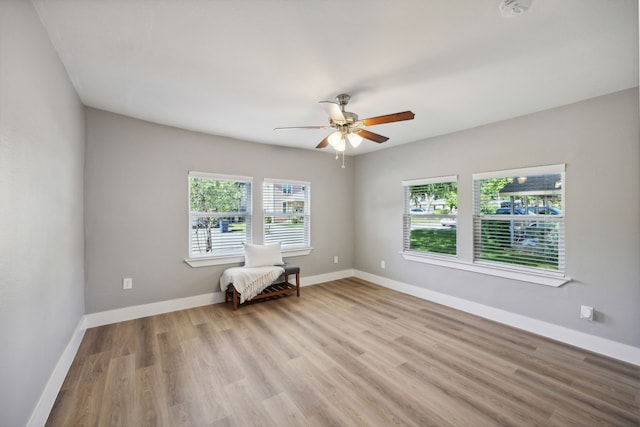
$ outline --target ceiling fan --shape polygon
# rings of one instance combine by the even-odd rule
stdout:
[[[368,118],[359,120],[358,115],[344,110],[351,97],[347,94],[341,94],[336,97],[337,102],[331,101],[320,101],[326,108],[329,115],[329,125],[286,127],[275,128],[275,130],[318,129],[335,129],[332,133],[323,139],[316,147],[321,149],[330,145],[340,152],[344,152],[346,147],[346,139],[355,148],[365,139],[380,143],[386,142],[389,138],[369,131],[363,128],[370,126],[407,120],[411,120],[416,116],[413,112],[407,111]]]

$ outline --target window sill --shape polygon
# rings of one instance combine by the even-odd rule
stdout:
[[[205,257],[199,258],[188,258],[184,260],[188,265],[194,268],[221,265],[240,263],[244,263],[244,255],[233,255],[231,256]],[[310,247],[304,247],[306,248],[286,249],[281,251],[283,258],[302,256],[309,255],[314,248]]]
[[[312,247],[302,247],[300,248],[284,249],[281,251],[283,258],[291,257],[304,256],[309,255],[314,248]]]
[[[448,259],[441,257],[403,252],[401,254],[405,260],[435,265],[483,274],[506,278],[526,282],[554,287],[559,287],[571,281],[571,277],[567,277],[560,273],[553,273],[553,272],[537,274],[533,272],[525,272],[520,270],[498,267],[491,265],[483,265],[475,263],[464,262],[457,259]]]
[[[235,255],[233,256],[204,257],[198,258],[188,258],[184,260],[188,265],[195,268],[198,267],[203,267],[229,264],[240,263],[244,262],[244,255]]]

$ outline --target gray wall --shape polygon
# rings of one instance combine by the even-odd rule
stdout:
[[[440,137],[356,157],[355,164],[355,243],[355,268],[402,282],[635,346],[640,346],[640,309],[640,166],[638,92],[637,88],[571,105]],[[566,162],[566,273],[575,280],[559,288],[555,288],[408,261],[401,258],[403,197],[401,180],[458,174],[459,195],[458,244],[460,260],[472,261],[472,173]],[[595,306],[597,321],[593,323],[578,319],[580,304]],[[386,260],[386,270],[380,269],[380,260]]]
[[[22,0],[0,1],[0,344],[0,426],[21,426],[26,424],[57,362],[70,340],[84,313],[83,298],[84,275],[83,234],[83,108],[30,2]]]
[[[86,161],[85,184],[86,244],[86,312],[90,313],[136,305],[210,293],[217,290],[220,275],[229,265],[193,268],[183,261],[188,255],[188,171],[195,171],[250,176],[254,178],[253,209],[258,216],[262,211],[261,189],[263,177],[311,181],[311,241],[315,249],[310,255],[288,259],[301,266],[303,277],[351,268],[353,264],[353,159],[347,158],[346,169],[328,152],[294,149],[252,143],[198,133],[155,124],[94,109],[86,108]],[[122,291],[122,277],[133,277],[133,290]],[[261,236],[259,228],[254,235],[254,243]],[[334,255],[339,256],[340,264],[333,264]]]

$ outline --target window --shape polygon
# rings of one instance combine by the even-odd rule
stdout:
[[[474,262],[489,263],[536,272],[564,272],[564,164],[522,169],[474,174]]]
[[[243,242],[251,242],[251,190],[252,178],[189,172],[189,214],[190,220],[189,243],[189,258],[241,255],[243,251]]]
[[[263,187],[264,235],[264,244],[281,242],[283,249],[304,248],[310,247],[310,184],[306,182],[300,182],[264,179]]]
[[[407,181],[403,181],[404,191],[404,220],[403,251],[409,251],[452,256],[457,255],[457,176],[450,176]]]

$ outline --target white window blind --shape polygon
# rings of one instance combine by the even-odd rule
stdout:
[[[243,242],[251,242],[251,227],[252,201],[251,196],[252,178],[246,177],[190,172],[189,177],[189,258],[239,255],[243,253]]]
[[[457,176],[447,176],[406,181],[403,181],[404,193],[403,238],[403,252],[416,252],[449,256],[457,256]]]
[[[564,184],[565,180],[564,165],[553,165],[539,167],[473,174],[474,190],[474,262],[497,264],[511,268],[529,270],[538,273],[550,272],[563,273],[565,256],[564,239]]]
[[[310,182],[305,182],[285,180],[265,179],[263,183],[263,242],[266,244],[270,243],[281,242],[283,249],[306,248],[310,247]]]

